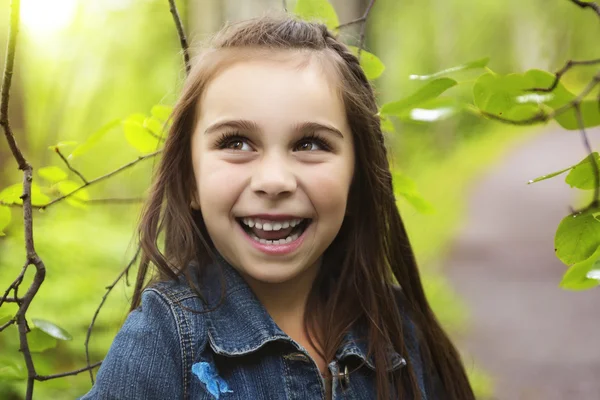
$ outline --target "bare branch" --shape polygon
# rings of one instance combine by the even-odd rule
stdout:
[[[11,319],[1,326],[0,327],[0,332],[1,332],[9,326],[10,326],[16,322],[14,318],[12,319]]]
[[[586,132],[584,124],[583,117],[581,111],[580,103],[574,104],[574,108],[583,142],[585,147],[588,154],[591,159],[591,165],[593,169],[594,173],[594,193],[592,201],[588,208],[596,207],[598,205],[600,189],[600,174],[598,161],[596,157],[594,157],[593,150],[590,143],[589,138]]]
[[[189,52],[189,48],[186,36],[184,30],[182,22],[176,5],[174,0],[169,0],[170,10],[174,20],[179,38],[181,47],[183,52],[184,61],[186,69],[186,73],[189,74],[191,68]]]
[[[88,184],[88,182],[84,176],[78,171],[72,167],[67,159],[63,155],[58,147],[55,147],[54,150],[60,157],[64,162],[68,168],[70,170],[80,177],[81,180],[86,184]]]
[[[4,69],[2,85],[0,91],[0,126],[3,127],[8,144],[20,170],[25,170],[27,163],[21,151],[18,146],[10,125],[8,117],[9,103],[10,96],[9,96],[12,80],[17,38],[19,30],[19,22],[20,0],[11,0],[11,12],[8,43],[7,46],[5,67]]]
[[[595,12],[600,18],[600,7],[597,3],[588,1],[576,0],[570,0],[571,2],[575,4],[581,8],[590,8],[595,11]]]
[[[18,276],[11,284],[5,292],[2,298],[0,298],[0,306],[5,302],[11,290],[15,291],[14,292],[14,296],[18,298],[18,288],[22,281],[27,268],[29,264],[27,262],[23,267],[20,274]]]
[[[107,291],[103,296],[101,301],[94,314],[86,335],[85,346],[86,358],[87,366],[91,367],[90,363],[89,350],[89,342],[95,322],[100,311],[109,295],[112,290],[121,279],[125,275],[127,275],[129,270],[136,262],[141,251],[141,246],[139,246],[134,256],[127,266],[122,270],[112,284],[106,287]],[[92,370],[90,368],[90,378],[93,386],[94,380]]]
[[[564,74],[574,66],[591,65],[600,64],[600,59],[593,60],[585,60],[577,61],[569,60],[560,70],[555,73],[555,79],[549,88],[533,88],[529,91],[542,92],[551,92],[557,87],[560,80]]]
[[[103,361],[101,361],[94,364],[84,367],[80,369],[64,373],[55,374],[46,376],[38,375],[35,379],[39,381],[43,381],[69,376],[76,375],[82,372],[88,371],[101,365]]]
[[[157,151],[143,156],[140,156],[136,159],[106,174],[95,179],[90,181],[71,192],[67,194],[57,198],[44,205],[37,206],[41,211],[73,195],[79,191],[85,188],[108,178],[130,167],[131,167],[141,161],[154,157],[162,152],[162,149]]]
[[[369,15],[375,2],[375,0],[371,0],[363,16],[364,20],[362,23],[360,34],[358,50],[358,52],[357,56],[360,60],[360,57],[362,50],[364,46],[366,27],[366,23]]]

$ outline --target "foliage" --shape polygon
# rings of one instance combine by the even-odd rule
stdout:
[[[68,104],[78,117],[65,122],[65,130],[74,134],[66,140],[55,140],[49,151],[61,159],[51,163],[46,156],[36,155],[36,174],[30,189],[33,207],[43,211],[56,202],[64,200],[71,208],[56,206],[51,220],[40,214],[36,222],[36,246],[48,269],[47,282],[30,308],[30,330],[27,335],[31,351],[41,353],[34,356],[39,374],[80,366],[82,340],[87,329],[87,316],[105,291],[97,283],[106,279],[106,271],[116,274],[115,266],[124,264],[115,254],[122,254],[134,221],[122,217],[139,213],[138,205],[126,206],[120,217],[89,206],[98,200],[98,193],[120,193],[124,187],[138,189],[146,187],[147,179],[137,179],[128,168],[129,177],[112,189],[105,181],[113,171],[123,171],[139,161],[158,155],[167,130],[171,107],[157,102],[166,90],[158,88],[140,108],[151,112],[140,113],[125,103],[116,104],[111,115],[95,115],[94,124],[101,127],[84,140],[73,140],[77,118],[82,121],[87,113],[79,109],[85,101]],[[574,94],[553,74],[537,69],[530,69],[523,73],[503,74],[492,71],[488,66],[491,58],[485,57],[421,75],[409,74],[408,79],[417,85],[414,91],[384,102],[379,113],[386,139],[393,141],[399,130],[419,132],[419,123],[443,123],[453,118],[461,119],[485,117],[510,123],[524,124],[554,120],[566,130],[575,130],[600,125],[598,101],[586,97],[593,87],[583,96]],[[563,220],[556,231],[556,255],[569,267],[560,285],[566,289],[579,290],[597,286],[600,278],[600,211],[597,204],[598,172],[598,153],[591,153],[578,164],[533,180],[530,184],[568,172],[565,181],[572,187],[596,192],[591,207]],[[2,245],[3,265],[19,265],[25,242],[12,234],[20,227],[17,212],[23,205],[24,184],[15,179],[0,191],[0,236],[6,234]],[[420,215],[441,220],[445,207],[424,195],[414,176],[425,174],[426,167],[419,164],[412,175],[399,168],[393,170],[394,187],[401,206],[408,204]],[[8,350],[0,356],[0,391],[10,393],[23,392],[27,371],[19,353],[16,326],[6,328],[0,342]],[[446,326],[463,326],[464,309],[440,278],[430,273],[425,280],[426,289]],[[125,298],[117,298],[106,306],[108,316],[97,327],[97,338],[90,348],[94,359],[102,357],[123,317]],[[327,0],[297,0],[294,10],[301,18],[321,20],[332,30],[340,32],[338,15]],[[368,80],[376,81],[386,74],[402,75],[394,68],[390,68],[376,55],[363,49],[362,45],[349,47],[357,55]],[[70,377],[40,383],[52,396],[65,391],[72,382],[81,382],[79,378]],[[489,397],[491,383],[477,369],[470,372],[478,393]],[[19,308],[13,303],[3,303],[0,312],[0,325],[10,322]],[[171,60],[157,64],[156,78],[166,82],[165,75],[174,76]],[[44,131],[33,117],[27,128],[32,139],[41,138]],[[34,114],[43,115],[47,93],[39,93],[40,100],[31,107]],[[101,110],[104,105],[99,98],[89,98],[91,110]],[[29,269],[20,284],[28,288],[33,280],[33,272]],[[73,287],[73,292],[57,294],[46,288]],[[135,20],[140,32],[147,32],[144,20]],[[49,147],[44,140],[33,140],[41,148]],[[147,177],[150,170],[140,168],[139,177]],[[463,81],[457,77],[472,74],[474,79]],[[451,156],[438,161],[455,165]],[[68,307],[73,313],[69,316],[59,311]],[[132,89],[141,91],[146,79]],[[464,184],[469,176],[451,182]],[[121,282],[119,289],[125,292],[130,290]],[[86,277],[81,276],[81,265],[86,267]],[[130,110],[116,116],[114,110]],[[97,175],[98,179],[88,180],[87,175]],[[121,161],[137,157],[130,164]],[[107,166],[100,173],[96,165]],[[467,99],[460,94],[470,92]]]

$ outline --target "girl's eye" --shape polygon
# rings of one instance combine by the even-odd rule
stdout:
[[[248,144],[246,138],[236,133],[227,133],[220,137],[217,143],[217,147],[220,149],[225,149],[239,151],[251,151],[252,149]]]
[[[330,147],[328,143],[323,139],[319,137],[312,135],[314,136],[309,136],[301,140],[298,144],[296,148],[300,151],[329,151]]]

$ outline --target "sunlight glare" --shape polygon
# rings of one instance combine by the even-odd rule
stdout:
[[[51,34],[62,30],[70,25],[75,15],[78,4],[78,0],[22,0],[21,5],[21,19],[23,27],[34,34]]]

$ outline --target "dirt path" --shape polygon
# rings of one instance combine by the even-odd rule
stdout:
[[[496,381],[496,397],[500,400],[600,400],[600,289],[583,292],[569,292],[559,289],[558,285],[565,268],[553,255],[553,242],[555,229],[574,201],[574,192],[564,182],[564,176],[531,185],[524,184],[530,179],[575,163],[584,157],[585,153],[578,133],[556,130],[536,137],[510,155],[478,184],[470,195],[469,214],[445,264],[450,281],[471,308],[472,324],[463,346],[481,366],[493,375]],[[600,129],[589,132],[598,150],[600,143]]]

